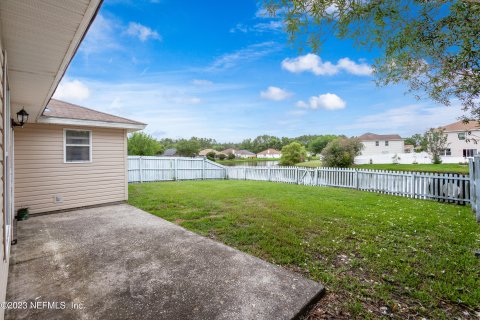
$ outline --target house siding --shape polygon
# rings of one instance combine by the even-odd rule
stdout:
[[[1,227],[2,233],[2,258],[0,261],[0,303],[6,300],[6,290],[8,277],[9,261],[10,243],[5,243],[5,237],[3,236],[6,232],[5,215],[12,213],[5,212],[5,197],[6,197],[4,184],[5,184],[5,169],[4,165],[5,153],[8,146],[6,148],[4,141],[4,130],[11,130],[7,124],[7,128],[4,128],[4,110],[8,107],[6,103],[6,80],[5,75],[7,66],[6,65],[6,61],[3,50],[1,38],[0,39],[0,64],[1,68],[0,81],[0,146],[1,153],[0,160],[0,175],[1,179],[0,188],[0,207],[2,211]],[[4,319],[4,311],[3,308],[0,312],[0,319]],[[1,28],[0,33],[1,35]]]
[[[362,141],[364,148],[361,153],[362,156],[366,156],[386,154],[392,154],[392,156],[395,154],[404,153],[404,140],[389,140],[389,145],[385,147],[385,140],[379,140],[379,146],[376,146],[376,141],[369,140],[367,141]]]
[[[466,129],[465,131],[459,131],[445,132],[447,135],[447,148],[451,150],[451,157],[463,157],[463,149],[474,149],[478,151],[480,150],[480,146],[477,144],[480,139],[480,130],[472,130],[470,135],[465,136],[471,140],[468,142],[465,140],[458,140],[458,133],[465,133]],[[474,140],[478,141],[476,144]]]
[[[128,196],[126,150],[126,130],[101,128],[36,124],[28,124],[23,128],[16,130],[15,143],[15,200],[16,208],[28,207],[32,214],[52,211],[126,200]],[[92,131],[92,162],[86,163],[64,163],[64,129],[83,129]],[[55,203],[55,196],[59,196],[63,199],[61,203]]]

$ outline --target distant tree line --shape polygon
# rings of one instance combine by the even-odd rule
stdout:
[[[334,140],[339,137],[344,138],[346,136],[328,135],[304,135],[292,138],[286,137],[279,137],[268,135],[260,135],[253,139],[245,139],[241,142],[237,143],[220,143],[214,139],[208,138],[192,137],[189,139],[177,139],[167,138],[157,139],[143,132],[135,132],[128,137],[128,149],[129,155],[158,155],[163,153],[166,149],[175,148],[179,156],[193,156],[198,155],[199,151],[205,149],[213,149],[217,151],[221,151],[228,148],[249,150],[254,153],[258,153],[269,148],[280,150],[291,143],[296,142],[300,145],[313,154],[320,154],[329,142]]]

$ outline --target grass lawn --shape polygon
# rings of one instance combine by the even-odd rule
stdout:
[[[354,168],[365,169],[381,170],[400,171],[407,171],[426,172],[449,173],[468,174],[469,170],[468,165],[450,164],[365,164],[363,165],[355,165]],[[296,164],[296,166],[309,167],[321,167],[322,165],[320,160],[316,160],[312,161],[309,161]]]
[[[480,249],[480,228],[468,206],[452,205],[338,188],[316,187],[253,181],[185,181],[129,185],[129,203],[188,229],[304,275],[325,285],[328,293],[311,313],[311,318],[358,319],[387,317],[416,319],[423,317],[430,319],[475,318],[480,306],[480,259],[474,256],[474,249]]]
[[[444,173],[446,172],[451,173],[468,174],[469,170],[468,165],[450,164],[366,164],[364,165],[356,165],[355,168],[365,169],[384,170],[407,171],[430,172],[435,172]]]
[[[322,165],[322,164],[321,160],[313,160],[304,162],[300,163],[298,163],[294,166],[307,167],[321,167]]]

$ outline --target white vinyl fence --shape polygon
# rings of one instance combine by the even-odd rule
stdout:
[[[472,183],[473,175],[467,176],[458,174],[372,170],[344,168],[326,168],[282,167],[226,167],[205,159],[191,158],[173,158],[128,156],[129,166],[129,182],[145,182],[179,180],[193,180],[216,179],[268,181],[315,186],[327,186],[348,188],[372,192],[389,194],[419,199],[430,199],[461,204],[470,203],[473,195],[477,195],[476,199],[480,199],[480,184]],[[480,181],[480,170],[477,170],[478,179],[474,181]],[[470,162],[471,173],[474,163]],[[480,157],[477,164],[480,169]],[[478,206],[480,212],[480,202]]]

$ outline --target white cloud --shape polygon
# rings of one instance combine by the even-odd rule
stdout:
[[[202,79],[196,79],[192,80],[192,82],[194,85],[201,86],[208,86],[213,85],[213,82],[208,80]]]
[[[284,100],[292,96],[292,93],[280,88],[272,86],[268,86],[267,90],[263,91],[260,92],[260,96],[265,99],[271,100],[278,101]]]
[[[245,24],[238,23],[237,25],[229,30],[230,33],[237,33],[235,32],[247,33],[249,30],[248,26],[244,25]]]
[[[370,75],[372,71],[371,67],[365,63],[357,63],[347,58],[343,58],[338,60],[337,64],[334,64],[329,61],[324,61],[317,55],[311,53],[294,58],[288,58],[283,60],[281,64],[282,68],[292,73],[311,72],[316,75],[333,75],[338,73],[342,70],[355,75]]]
[[[372,69],[368,64],[364,63],[356,63],[348,58],[341,58],[337,63],[338,68],[346,71],[349,73],[356,75],[371,75],[372,73]]]
[[[340,126],[339,129],[346,130],[358,129],[364,131],[382,130],[407,135],[424,132],[430,128],[445,125],[456,121],[458,117],[465,115],[460,105],[455,105],[450,107],[442,106],[429,106],[422,104],[412,104],[387,110],[374,114],[359,117],[351,124]]]
[[[344,109],[346,106],[346,102],[335,94],[329,93],[325,93],[327,94],[322,94],[318,96],[314,96],[310,97],[308,103],[303,101],[298,101],[296,104],[297,107],[314,109],[315,110],[319,108],[329,110],[335,110]]]
[[[78,80],[69,80],[64,78],[57,88],[53,97],[56,99],[71,101],[77,101],[75,102],[82,101],[88,99],[90,95],[90,91],[88,87],[82,82]]]
[[[85,38],[80,47],[79,51],[87,55],[103,51],[108,51],[122,49],[122,46],[118,42],[116,36],[117,31],[120,27],[119,23],[113,19],[108,18],[101,14],[98,14],[89,30],[88,31]]]
[[[338,73],[338,68],[329,61],[323,62],[320,57],[314,54],[309,53],[303,56],[300,56],[296,58],[287,58],[281,62],[282,68],[293,73],[299,73],[309,71],[317,75],[332,75]]]
[[[150,28],[141,24],[134,22],[130,22],[126,31],[127,34],[136,37],[142,41],[143,42],[149,39],[149,38],[157,40],[161,40],[161,36],[159,35],[157,31],[153,30]]]
[[[275,42],[270,41],[268,42],[264,42],[251,45],[239,50],[235,51],[231,53],[225,54],[217,58],[206,71],[216,71],[228,69],[232,68],[241,63],[245,63],[262,58],[263,57],[277,51],[282,48]]]

